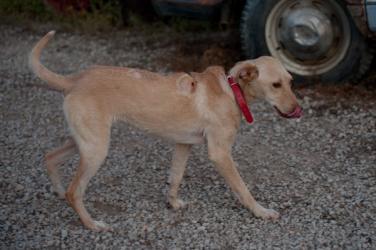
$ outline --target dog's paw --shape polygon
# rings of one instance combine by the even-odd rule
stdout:
[[[280,214],[276,211],[272,209],[268,209],[261,207],[254,211],[255,216],[261,218],[265,220],[277,220],[280,216]]]
[[[169,199],[168,204],[172,209],[177,210],[178,210],[185,207],[186,205],[186,204],[183,200],[179,199]]]
[[[93,221],[89,227],[91,229],[97,232],[103,232],[112,231],[113,229],[107,224],[102,221]]]

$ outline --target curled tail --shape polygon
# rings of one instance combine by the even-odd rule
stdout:
[[[38,77],[47,82],[50,87],[57,90],[66,92],[72,87],[73,83],[65,77],[61,75],[55,73],[51,71],[41,64],[40,60],[41,52],[48,42],[54,35],[56,31],[50,31],[38,42],[32,50],[29,57],[29,64],[32,70]]]

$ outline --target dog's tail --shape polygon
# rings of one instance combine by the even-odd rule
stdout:
[[[68,90],[72,87],[73,83],[63,76],[55,73],[51,71],[41,64],[40,60],[41,52],[48,42],[54,35],[56,31],[50,31],[38,42],[32,50],[29,57],[29,63],[30,67],[35,74],[40,78],[48,83],[50,87],[57,90],[66,92]]]

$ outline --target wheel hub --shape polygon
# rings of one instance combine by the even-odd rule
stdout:
[[[339,4],[334,0],[280,0],[272,9],[267,18],[265,28],[265,37],[266,43],[271,55],[279,59],[290,72],[300,75],[307,76],[312,76],[322,74],[327,72],[334,68],[345,56],[350,45],[351,35],[350,24],[345,12]]]
[[[334,33],[330,19],[323,13],[312,7],[297,7],[299,8],[288,9],[284,14],[285,18],[282,18],[281,23],[281,28],[279,31],[279,36],[282,44],[295,58],[302,60],[318,60],[323,59],[330,49],[333,43],[334,38],[333,33]]]

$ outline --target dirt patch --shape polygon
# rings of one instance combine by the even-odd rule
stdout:
[[[238,40],[230,38],[233,36],[233,31],[229,32],[214,32],[208,36],[204,34],[193,36],[186,40],[181,38],[176,39],[174,53],[169,56],[164,56],[159,58],[162,64],[167,64],[172,71],[184,71],[188,72],[192,71],[201,72],[209,66],[216,65],[220,65],[228,69],[234,65],[237,61],[241,60],[241,52],[239,48]]]

